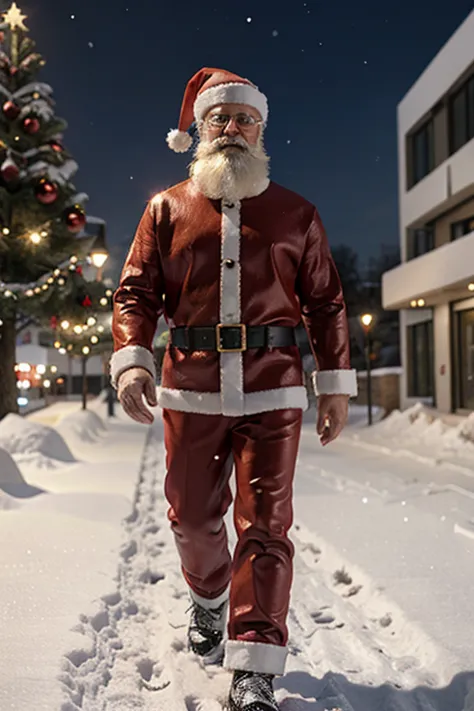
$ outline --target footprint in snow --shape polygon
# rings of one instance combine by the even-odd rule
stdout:
[[[311,615],[312,619],[318,624],[332,624],[334,621],[335,623],[335,619],[332,615],[328,614],[324,614],[324,613],[320,611],[315,611],[317,612],[312,612]]]
[[[121,556],[124,561],[128,561],[136,554],[138,549],[136,541],[132,540],[122,548],[121,552]]]
[[[121,601],[121,597],[120,593],[117,591],[110,594],[102,596],[102,600],[107,606],[112,607],[120,603]]]

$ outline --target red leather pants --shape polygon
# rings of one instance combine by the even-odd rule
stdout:
[[[241,417],[187,413],[164,409],[163,414],[167,460],[165,493],[170,506],[168,514],[180,556],[184,576],[192,591],[207,599],[218,598],[230,584],[229,639],[283,646],[287,643],[288,633],[286,623],[292,579],[292,563],[294,548],[287,535],[293,520],[292,501],[292,486],[301,428],[302,411],[298,409],[279,410]],[[234,463],[236,478],[236,496],[234,504],[234,522],[238,536],[238,542],[232,560],[228,548],[227,534],[223,518],[232,501],[229,481]]]

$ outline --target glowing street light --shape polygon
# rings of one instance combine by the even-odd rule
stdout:
[[[372,417],[372,389],[371,366],[372,351],[371,330],[375,319],[371,313],[365,313],[361,315],[360,319],[365,335],[365,351],[367,374],[367,395],[368,417],[368,422],[369,426],[372,425],[373,418]]]

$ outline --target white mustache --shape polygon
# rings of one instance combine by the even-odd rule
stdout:
[[[248,145],[245,140],[239,137],[232,138],[228,137],[222,137],[214,140],[211,145],[212,147],[212,152],[216,152],[221,150],[229,146],[236,146],[248,151]]]

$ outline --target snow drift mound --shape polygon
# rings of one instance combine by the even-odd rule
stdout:
[[[397,410],[391,413],[388,417],[375,427],[386,436],[393,438],[403,438],[404,444],[421,443],[431,446],[433,453],[449,450],[465,454],[474,455],[474,412],[459,424],[455,426],[444,423],[442,419],[426,411],[423,405],[419,403],[403,412]]]
[[[5,449],[0,449],[0,509],[4,510],[19,507],[12,497],[27,498],[42,493],[41,489],[29,485],[24,479],[16,463],[9,453]]]
[[[89,410],[80,410],[67,415],[61,419],[56,428],[66,441],[74,440],[83,443],[87,442],[91,443],[95,443],[107,429],[102,419],[96,413]]]
[[[15,414],[8,414],[0,423],[0,446],[12,455],[26,455],[39,454],[47,458],[71,463],[76,461],[64,439],[55,429],[25,419]]]

